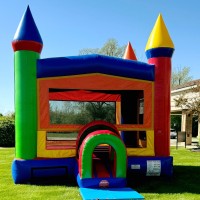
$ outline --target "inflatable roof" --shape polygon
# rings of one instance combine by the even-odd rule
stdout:
[[[38,60],[37,67],[37,78],[42,78],[53,77],[73,75],[93,73],[99,73],[111,75],[124,77],[144,80],[153,81],[154,79],[154,65],[152,65],[136,61],[128,60],[112,57],[94,54],[92,55],[77,56],[63,57],[52,58],[42,59]]]

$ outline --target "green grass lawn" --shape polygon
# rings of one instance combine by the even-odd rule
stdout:
[[[175,200],[200,200],[200,152],[192,152],[183,148],[176,149],[172,147],[171,154],[174,158],[174,175],[172,178],[152,177],[134,181],[133,184],[133,188],[140,193],[146,198],[144,199]],[[78,188],[74,183],[71,187],[69,183],[57,185],[53,184],[33,185],[15,185],[12,180],[11,173],[11,164],[14,157],[14,148],[2,148],[0,151],[0,200],[10,200],[14,199],[25,200],[31,199],[32,200],[50,200],[67,199],[71,200],[76,199],[81,199]]]

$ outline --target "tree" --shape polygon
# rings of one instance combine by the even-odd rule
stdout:
[[[123,55],[125,51],[126,45],[120,46],[119,45],[117,41],[118,40],[111,38],[113,39],[108,39],[108,41],[104,44],[102,48],[85,48],[79,51],[80,56],[81,55],[90,54],[98,54],[110,56],[117,57],[123,57]]]
[[[184,93],[179,96],[179,97],[174,99],[175,103],[176,106],[182,108],[182,109],[187,110],[188,113],[191,113],[195,115],[200,117],[200,84],[197,84],[196,87],[194,85],[190,90],[190,92],[194,94],[191,96],[189,95],[188,97],[187,93]]]
[[[180,85],[181,85],[190,81],[192,81],[193,77],[192,79],[192,76],[190,76],[190,67],[182,67],[184,68],[179,67],[181,68],[176,68],[176,70],[172,71],[172,76],[171,83],[172,87],[174,87]]]
[[[94,120],[103,120],[107,121],[111,123],[115,123],[115,103],[111,102],[82,102],[62,101],[50,101],[50,123],[53,124],[86,124]]]
[[[88,114],[92,120],[104,120],[114,124],[116,123],[115,120],[115,103],[111,102],[88,102],[86,106],[86,110],[88,113]]]
[[[6,115],[8,116],[0,116],[0,147],[14,147],[15,145],[15,124],[13,116],[12,116]]]

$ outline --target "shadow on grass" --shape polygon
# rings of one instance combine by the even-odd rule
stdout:
[[[173,194],[174,193],[189,193],[200,194],[200,188],[199,190],[200,180],[200,166],[174,166],[174,175],[171,177],[147,177],[143,176],[143,177],[139,176],[129,177],[128,183],[128,187],[132,187],[133,189],[142,193],[159,193],[157,194],[169,193]],[[76,187],[77,183],[75,179],[74,178],[64,177],[53,177],[49,178],[42,178],[33,180],[30,184],[35,185],[44,186],[46,186],[51,185],[49,186],[57,185],[69,187]]]
[[[189,193],[200,194],[200,188],[199,190],[200,180],[200,166],[174,166],[174,173],[173,177],[139,177],[135,177],[135,179],[132,179],[128,181],[128,185],[133,188],[133,189],[142,193]]]

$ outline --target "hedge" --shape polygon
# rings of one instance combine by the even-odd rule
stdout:
[[[15,145],[15,123],[13,118],[9,117],[0,117],[0,147],[14,147]]]

